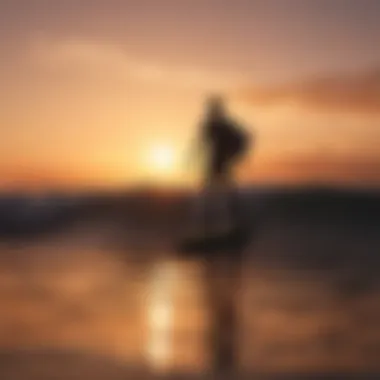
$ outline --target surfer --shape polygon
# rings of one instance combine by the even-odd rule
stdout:
[[[246,154],[250,145],[251,135],[234,120],[229,115],[223,98],[219,96],[212,96],[207,100],[205,117],[200,126],[199,143],[205,156],[204,169],[202,185],[203,192],[205,196],[205,203],[202,211],[205,216],[206,229],[210,227],[211,223],[212,214],[208,200],[208,194],[221,196],[221,202],[228,207],[234,226],[238,221],[239,216],[236,197],[232,194],[226,198],[223,193],[230,190],[234,185],[234,170],[237,164],[239,164]]]
[[[243,160],[251,145],[252,140],[251,135],[229,116],[223,99],[219,96],[213,96],[207,100],[205,114],[199,128],[195,147],[196,151],[190,155],[191,163],[202,157],[202,188],[203,192],[199,210],[204,218],[201,222],[205,223],[203,230],[195,234],[199,236],[182,239],[179,245],[179,251],[184,254],[199,258],[205,263],[205,299],[209,307],[210,327],[208,341],[215,378],[236,370],[238,364],[236,353],[238,349],[238,305],[236,301],[241,293],[241,276],[240,271],[242,267],[243,252],[251,236],[248,226],[242,218],[243,214],[240,209],[237,195],[234,188],[236,166]],[[227,230],[218,224],[225,219],[224,215],[220,217],[212,211],[216,200],[227,212],[229,223]],[[198,218],[195,223],[197,227],[201,224]]]

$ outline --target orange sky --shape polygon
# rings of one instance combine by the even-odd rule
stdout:
[[[282,1],[177,1],[169,0],[147,1],[68,2],[64,3],[18,0],[0,5],[0,20],[3,30],[0,40],[0,116],[1,138],[0,187],[65,187],[133,185],[142,182],[183,184],[195,181],[195,168],[190,173],[185,163],[185,152],[195,132],[205,96],[211,91],[220,91],[228,95],[231,112],[259,136],[257,149],[241,170],[241,177],[246,181],[272,182],[305,181],[380,184],[380,50],[375,48],[380,36],[380,4],[375,1]],[[164,151],[167,157],[159,164],[156,151]]]

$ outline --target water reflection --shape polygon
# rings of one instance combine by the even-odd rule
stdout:
[[[148,357],[150,364],[154,369],[163,370],[187,369],[193,371],[201,370],[204,363],[204,354],[202,348],[203,338],[205,327],[205,317],[201,285],[202,267],[199,262],[168,259],[155,262],[151,267],[149,279],[149,295],[147,303],[148,315],[148,339],[147,346],[149,355]]]
[[[79,350],[111,356],[131,365],[152,368],[158,371],[201,371],[207,369],[210,362],[207,341],[210,328],[210,300],[207,296],[207,284],[217,275],[200,260],[182,260],[175,258],[173,252],[154,252],[143,262],[132,260],[134,252],[118,252],[96,242],[91,246],[87,237],[83,245],[68,234],[64,239],[56,237],[19,247],[2,245],[0,259],[0,345],[3,349],[26,347],[33,348],[50,347]],[[351,369],[376,369],[380,339],[379,318],[379,286],[376,277],[376,260],[368,254],[361,254],[361,260],[349,265],[343,259],[340,266],[322,270],[311,267],[300,268],[301,254],[309,255],[319,238],[310,231],[301,239],[297,227],[262,235],[254,250],[247,252],[241,277],[242,287],[236,292],[235,303],[239,307],[238,338],[238,360],[242,369],[263,371]],[[227,293],[230,280],[227,275],[217,284],[222,293]],[[378,243],[378,237],[366,235],[366,244],[372,248]],[[353,246],[346,235],[340,249]],[[289,264],[294,258],[298,264],[293,266]],[[90,236],[98,236],[92,231]]]
[[[149,333],[148,332],[147,353],[151,365],[155,368],[165,368],[173,355],[172,338],[172,332],[171,328],[173,324],[174,291],[180,281],[178,277],[178,269],[174,262],[161,262],[153,265],[150,276],[150,282],[148,292],[149,296],[147,300],[147,313]]]
[[[94,249],[90,251],[56,248],[44,243],[17,249],[2,246],[0,269],[0,303],[3,311],[0,320],[0,347],[53,347],[84,350],[114,356],[134,365],[148,366],[154,369],[167,371],[176,368],[199,368],[202,364],[202,337],[204,326],[201,285],[201,267],[195,262],[166,259],[151,260],[144,264],[121,260],[115,252]]]

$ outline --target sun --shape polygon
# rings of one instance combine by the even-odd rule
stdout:
[[[151,147],[148,154],[148,164],[153,172],[162,175],[168,175],[172,173],[175,169],[176,157],[174,148],[168,144],[156,144]]]

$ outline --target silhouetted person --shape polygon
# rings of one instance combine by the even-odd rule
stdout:
[[[206,157],[203,181],[203,189],[205,193],[212,192],[216,190],[220,193],[231,189],[234,184],[234,170],[237,164],[245,157],[251,142],[251,136],[234,120],[229,116],[223,99],[219,96],[214,96],[209,98],[206,104],[206,112],[205,117],[200,126],[200,134],[199,138]],[[238,207],[237,200],[233,193],[229,195],[226,199],[223,195],[223,199],[228,208],[234,224],[239,223],[240,218]],[[205,217],[205,226],[208,229],[212,223],[212,214],[210,205],[207,199],[203,210]]]
[[[199,239],[200,243],[199,248],[202,252],[202,260],[205,270],[205,295],[209,310],[210,325],[208,333],[207,342],[211,355],[211,364],[217,379],[222,374],[235,371],[238,364],[238,333],[239,323],[237,310],[240,290],[240,275],[243,246],[240,241],[245,243],[245,237],[247,233],[247,226],[245,222],[238,197],[233,188],[235,184],[234,171],[237,165],[243,160],[251,145],[252,138],[228,113],[223,99],[219,96],[214,96],[207,99],[205,114],[200,126],[198,141],[204,155],[203,189],[204,193],[202,211],[204,218],[206,237]],[[232,228],[226,232],[216,234],[216,240],[205,249],[204,243],[214,234],[207,235],[210,229],[215,227],[220,221],[219,215],[214,215],[212,206],[217,198],[228,210]],[[213,243],[218,247],[216,251],[209,252]]]

